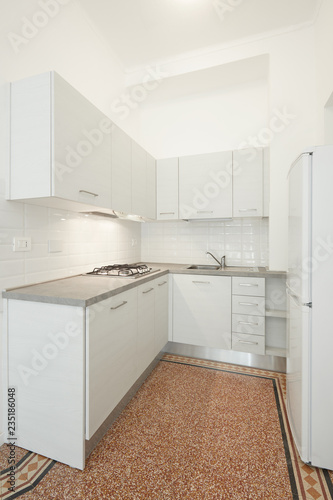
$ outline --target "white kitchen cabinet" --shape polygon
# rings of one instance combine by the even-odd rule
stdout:
[[[148,283],[141,285],[137,288],[138,296],[138,322],[137,345],[136,349],[137,351],[137,376],[138,378],[153,360],[155,356],[155,350],[154,346],[155,340],[155,283],[150,281]]]
[[[87,349],[86,356],[87,360],[86,383],[86,439],[90,439],[111,412],[121,400],[137,379],[137,289],[132,289],[95,304],[87,308]]]
[[[232,277],[232,350],[258,354],[265,354],[265,279],[258,277]]]
[[[233,206],[232,217],[256,217],[264,215],[264,179],[263,152],[263,148],[250,148],[233,151]]]
[[[121,129],[117,126],[113,124],[112,131],[112,209],[128,214],[132,213],[132,142],[130,137]]]
[[[134,141],[132,141],[132,209],[132,214],[154,219],[156,218],[156,207],[155,162],[154,158],[150,155],[138,144]]]
[[[179,275],[173,275],[173,341],[193,345],[225,349],[231,349],[231,277],[222,276],[200,275]]]
[[[170,158],[157,160],[156,165],[157,201],[157,220],[163,220],[178,219],[178,157],[175,158]]]
[[[4,339],[8,349],[7,362],[8,379],[3,382],[6,387],[16,387],[16,445],[24,449],[32,451],[80,469],[84,469],[85,459],[85,320],[81,307],[17,300],[4,300],[5,328]]]
[[[179,157],[179,219],[201,219],[228,218],[232,218],[232,152],[216,152],[218,153],[200,154],[198,155]]]
[[[147,153],[146,174],[146,209],[145,213],[147,218],[155,220],[156,218],[156,161],[154,157]]]
[[[108,118],[55,72],[50,72],[22,80],[11,84],[11,117],[10,186],[9,199],[27,201],[38,204],[74,209],[95,206],[101,208],[111,209],[111,135],[112,123]]]
[[[160,278],[155,280],[155,316],[154,314],[155,322],[155,331],[154,352],[155,356],[164,348],[168,341],[169,312],[169,279],[168,275],[165,275]]]

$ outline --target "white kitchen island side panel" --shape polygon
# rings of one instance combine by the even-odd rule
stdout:
[[[8,328],[8,364],[7,368],[8,386],[16,389],[16,429],[17,446],[60,461],[76,468],[83,469],[85,464],[84,424],[85,384],[85,326],[82,308],[55,304],[17,300],[7,300]]]

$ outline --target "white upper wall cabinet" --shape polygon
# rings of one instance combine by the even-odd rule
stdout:
[[[233,217],[253,217],[264,216],[264,182],[263,149],[251,148],[239,150],[233,152]]]
[[[157,160],[156,165],[157,201],[157,219],[161,220],[178,219],[178,157],[174,158],[170,158]]]
[[[232,218],[232,152],[219,152],[180,157],[179,160],[179,218],[184,219],[197,219]]]
[[[154,219],[156,218],[156,184],[155,159],[150,155],[138,144],[132,140],[132,214]]]
[[[112,131],[112,209],[128,214],[132,213],[132,192],[131,188],[132,184],[132,139],[121,129],[113,124]]]
[[[22,199],[48,205],[46,198],[65,200],[93,206],[111,209],[111,140],[112,122],[84,97],[53,71],[15,82],[11,84],[11,140],[10,199]],[[53,205],[58,204],[53,200]]]

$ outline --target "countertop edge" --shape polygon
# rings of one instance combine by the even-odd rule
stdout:
[[[55,304],[85,308],[143,284],[167,274],[203,275],[212,276],[229,276],[258,277],[267,278],[271,277],[278,278],[286,278],[286,272],[282,271],[271,271],[264,268],[259,268],[258,271],[243,271],[242,269],[206,270],[188,269],[189,264],[164,264],[150,263],[149,265],[164,268],[149,275],[138,278],[120,285],[110,290],[104,290],[96,295],[86,298],[80,298],[68,297],[57,295],[27,292],[35,286],[46,285],[51,284],[56,282],[68,280],[79,277],[84,275],[71,276],[56,280],[52,280],[37,284],[27,285],[2,291],[2,297],[6,299]],[[98,279],[108,279],[102,277]]]

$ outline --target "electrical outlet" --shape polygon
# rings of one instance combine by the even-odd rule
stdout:
[[[16,252],[26,252],[31,251],[31,238],[29,237],[14,237],[13,244],[13,251]]]

